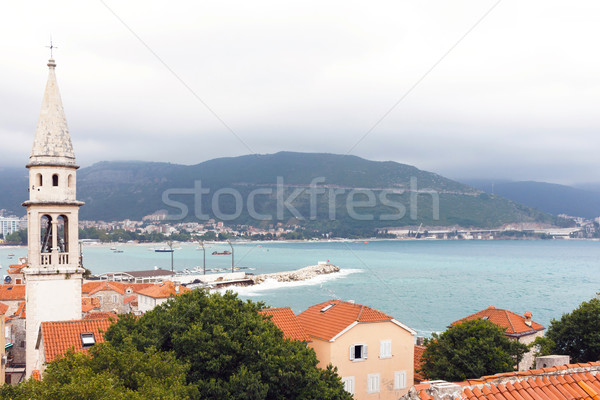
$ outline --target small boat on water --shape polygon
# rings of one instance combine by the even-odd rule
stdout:
[[[113,249],[113,253],[123,253],[123,250],[119,250],[115,249],[114,251]]]
[[[212,252],[212,255],[230,255],[232,254],[231,251],[225,251],[221,252],[216,251]]]
[[[153,251],[160,253],[171,253],[175,251],[173,249],[165,248],[158,248],[160,249],[156,249]]]
[[[8,258],[11,259],[16,255],[13,254],[8,254]]]

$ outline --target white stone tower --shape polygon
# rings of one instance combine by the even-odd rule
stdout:
[[[83,269],[80,263],[78,251],[78,210],[84,203],[76,200],[76,173],[77,167],[55,74],[55,61],[51,58],[48,63],[49,74],[30,158],[27,168],[29,169],[29,200],[22,204],[27,207],[28,227],[28,264],[24,270],[26,289],[26,376],[30,377],[33,370],[43,370],[36,344],[41,323],[45,321],[72,320],[81,319],[81,290]]]

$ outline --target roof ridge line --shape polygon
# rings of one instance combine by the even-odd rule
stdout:
[[[502,310],[504,311],[509,324],[512,329],[513,333],[515,333],[517,332],[513,325],[507,310],[506,309]]]
[[[360,309],[357,317],[356,320],[357,321],[359,322],[362,315],[363,311],[365,307],[365,305],[361,305],[361,309]]]

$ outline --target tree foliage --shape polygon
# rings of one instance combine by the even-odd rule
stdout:
[[[176,360],[171,352],[160,352],[150,348],[143,352],[137,351],[129,340],[118,349],[108,343],[99,344],[90,349],[89,354],[68,351],[66,355],[50,363],[44,374],[43,381],[29,380],[16,386],[5,385],[0,388],[0,398],[18,400],[34,399],[45,400],[63,399],[67,400],[84,399],[138,400],[147,399],[179,399],[190,398],[196,394],[195,388],[186,383],[186,373],[188,366]]]
[[[553,319],[547,332],[546,336],[549,341],[549,345],[542,349],[542,353],[547,354],[558,354],[569,355],[571,358],[571,362],[582,362],[597,361],[600,357],[600,299],[594,298],[587,302],[581,303],[578,308],[567,314],[563,314],[560,320]]]
[[[131,341],[139,352],[152,347],[164,352],[172,352],[179,361],[190,366],[186,376],[188,383],[197,389],[199,398],[206,399],[352,399],[344,390],[340,378],[332,367],[325,370],[317,368],[317,360],[314,351],[301,342],[284,339],[282,332],[271,322],[267,320],[258,312],[264,304],[240,300],[231,291],[224,294],[210,294],[199,289],[177,297],[136,319],[131,316],[120,318],[118,322],[109,328],[105,336],[110,343],[118,348]]]
[[[433,338],[427,341],[427,346],[423,354],[423,362],[421,372],[429,379],[441,379],[449,381],[460,381],[470,378],[477,378],[481,376],[512,371],[527,350],[527,346],[516,341],[509,340],[504,334],[503,329],[488,320],[477,319],[464,322],[451,327],[441,334],[433,334]]]

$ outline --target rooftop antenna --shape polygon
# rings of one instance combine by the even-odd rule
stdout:
[[[50,46],[45,46],[50,49],[50,58],[53,59],[53,49],[58,48],[58,47],[53,45],[52,38],[51,36],[50,39]]]

